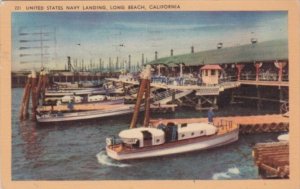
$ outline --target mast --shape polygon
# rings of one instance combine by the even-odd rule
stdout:
[[[150,87],[151,71],[151,66],[149,65],[147,65],[145,69],[141,72],[140,77],[141,79],[139,91],[137,96],[137,100],[135,105],[134,112],[130,126],[130,129],[136,127],[136,125],[141,104],[144,93],[146,93],[145,95],[146,98],[147,98],[148,96],[148,100],[146,99],[146,106],[145,114],[144,125],[144,127],[147,122],[149,123],[150,101],[150,95],[148,94],[147,96],[147,92],[148,93],[150,93]],[[148,89],[149,87],[149,90],[146,89]],[[148,115],[148,119],[147,117]]]

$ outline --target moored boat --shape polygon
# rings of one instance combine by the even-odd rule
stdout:
[[[71,121],[84,120],[91,119],[108,117],[112,116],[128,114],[133,112],[133,105],[120,105],[116,104],[118,105],[113,105],[108,108],[107,108],[100,110],[78,111],[80,112],[68,112],[62,113],[64,112],[47,113],[41,114],[36,116],[37,122],[44,123],[58,122]]]

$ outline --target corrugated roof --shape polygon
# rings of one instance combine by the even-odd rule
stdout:
[[[287,39],[282,39],[278,40],[274,40],[270,41],[260,42],[253,44],[244,45],[232,47],[226,47],[219,49],[217,49],[186,54],[167,57],[161,58],[148,63],[150,64],[165,64],[169,66],[176,66],[176,64],[183,63],[187,66],[197,65],[214,64],[219,64],[238,63],[260,61],[287,60],[288,60],[288,43]]]

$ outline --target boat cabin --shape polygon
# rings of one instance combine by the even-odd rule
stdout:
[[[218,65],[205,65],[200,69],[201,71],[202,78],[203,84],[210,85],[220,84],[219,83],[219,79],[221,72],[222,68]]]
[[[140,128],[137,128],[125,130],[120,132],[119,135],[119,136],[124,144],[125,145],[136,147],[142,147],[155,145],[159,145],[164,143],[165,141],[165,134],[162,130],[155,128],[149,128],[144,127]]]
[[[78,103],[82,102],[83,98],[80,96],[73,96],[75,95],[71,96],[67,95],[68,96],[63,96],[61,99],[62,102],[69,102],[74,101],[72,102]]]
[[[217,128],[211,124],[205,123],[190,123],[188,124],[182,124],[178,126],[178,140],[182,140],[192,138],[203,136],[207,136],[215,134],[217,132]]]
[[[167,126],[161,125],[156,128],[148,128],[144,127],[140,128],[128,129],[120,132],[119,135],[124,145],[130,147],[143,147],[164,144],[162,143],[168,142],[187,139],[204,136],[212,135],[217,133],[217,128],[211,124],[205,123],[197,123],[181,124],[175,125],[175,123],[172,125],[168,124]]]
[[[93,96],[88,96],[88,102],[91,102],[104,101],[106,97],[105,95],[91,95]]]

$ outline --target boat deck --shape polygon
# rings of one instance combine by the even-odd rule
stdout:
[[[289,119],[289,118],[284,116],[280,114],[275,114],[271,115],[266,115],[246,116],[242,116],[220,117],[215,117],[214,120],[214,125],[216,125],[223,120],[231,121],[238,125],[240,130],[240,133],[248,133],[246,134],[252,133],[273,132],[277,132],[288,131]],[[162,123],[163,124],[167,125],[169,123],[188,123],[203,122],[207,122],[207,118],[185,118],[183,119],[154,119],[150,120],[150,124],[155,127]]]
[[[221,121],[221,120],[225,120],[232,121],[239,125],[252,125],[263,124],[282,123],[288,123],[290,118],[286,117],[285,117],[280,114],[274,114],[270,115],[266,115],[248,116],[241,116],[221,117],[215,117],[214,119],[214,123],[217,123]],[[153,126],[157,126],[160,123],[166,124],[170,122],[183,123],[188,123],[203,122],[207,122],[207,118],[184,118],[180,119],[154,119],[150,120],[150,122]]]

